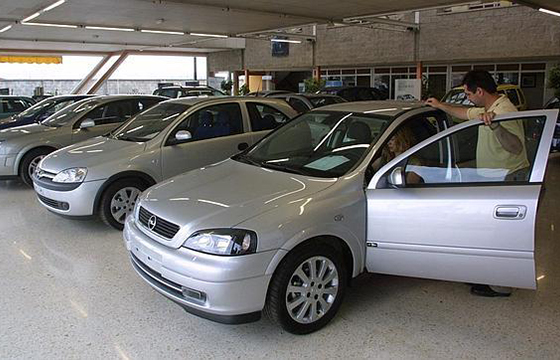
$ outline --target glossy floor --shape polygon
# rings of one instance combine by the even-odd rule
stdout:
[[[554,201],[560,198],[560,154],[553,154],[550,160],[545,193],[541,204],[537,233],[539,291],[516,290],[510,298],[482,298],[470,295],[466,284],[374,275],[361,276],[349,290],[340,312],[331,324],[319,332],[306,336],[295,336],[284,332],[266,319],[251,324],[231,326],[214,323],[189,314],[148,287],[132,270],[120,234],[97,221],[68,220],[50,213],[36,203],[33,191],[16,181],[0,182],[0,270],[0,358],[115,358],[125,359],[260,358],[558,358],[558,340],[560,336],[560,236],[560,204]]]

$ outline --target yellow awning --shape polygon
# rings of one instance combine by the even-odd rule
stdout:
[[[0,55],[0,63],[15,63],[36,64],[62,64],[62,56],[4,56]]]

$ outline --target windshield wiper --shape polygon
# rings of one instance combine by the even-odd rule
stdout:
[[[115,137],[115,139],[120,140],[126,141],[139,142],[143,142],[148,141],[144,138],[138,137],[126,136],[122,136],[120,137]]]
[[[256,166],[261,167],[261,163],[252,159],[248,156],[245,154],[238,154],[234,156],[233,155],[232,159],[235,160],[252,165]]]
[[[267,168],[281,171],[291,173],[302,175],[306,174],[300,170],[284,165],[283,165],[276,163],[271,163],[263,162],[259,164],[262,165],[260,166]]]

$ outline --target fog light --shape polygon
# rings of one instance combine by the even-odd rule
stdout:
[[[206,294],[203,292],[192,289],[186,287],[182,287],[182,293],[184,297],[188,300],[195,301],[193,302],[200,303],[205,303],[206,301]]]
[[[69,203],[65,202],[62,202],[61,205],[61,209],[67,211],[65,210],[69,210]]]

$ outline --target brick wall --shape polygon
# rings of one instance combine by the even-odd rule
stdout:
[[[560,58],[560,22],[558,18],[521,6],[439,15],[435,9],[420,12],[419,60],[426,62],[438,62],[515,61],[528,59],[540,60]],[[358,27],[330,28],[318,26],[315,53],[315,65],[327,67],[347,66],[351,67],[396,64],[414,64],[414,34],[410,32],[399,32],[383,30],[374,30]],[[257,40],[247,40],[244,54],[246,67],[251,70],[267,70],[310,69],[314,66],[313,59],[313,47],[310,43],[290,44],[290,56],[283,58],[271,57],[270,42]],[[209,71],[231,70],[241,70],[243,66],[239,51],[227,51],[212,54],[208,56]],[[407,15],[406,21],[413,22],[412,15]]]

